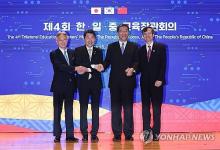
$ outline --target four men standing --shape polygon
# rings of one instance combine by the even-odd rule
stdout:
[[[142,103],[143,129],[153,135],[154,140],[159,140],[161,108],[163,96],[163,86],[165,83],[166,57],[166,47],[162,44],[153,42],[154,34],[153,28],[149,27],[143,28],[142,33],[146,44],[138,50],[138,46],[135,43],[128,41],[129,29],[128,25],[122,24],[117,27],[119,41],[109,44],[107,50],[106,57],[103,63],[102,53],[101,49],[94,47],[96,39],[96,33],[92,30],[88,30],[84,32],[84,37],[85,45],[75,49],[74,54],[66,51],[67,39],[67,35],[62,32],[62,34],[57,33],[57,43],[59,48],[51,53],[50,55],[54,70],[54,77],[51,88],[54,99],[54,134],[55,138],[54,142],[59,142],[61,134],[60,119],[63,101],[65,102],[67,141],[79,141],[73,135],[73,112],[72,108],[73,100],[73,92],[76,87],[74,73],[77,73],[77,86],[79,91],[80,113],[80,129],[83,136],[82,142],[88,142],[88,131],[87,114],[89,99],[91,96],[92,116],[92,120],[91,141],[96,142],[99,140],[97,136],[99,125],[99,107],[102,84],[101,76],[100,72],[111,66],[109,81],[109,85],[111,97],[111,117],[112,129],[114,136],[112,141],[120,141],[121,139],[122,129],[125,136],[125,140],[133,141],[134,126],[133,119],[133,103],[134,89],[136,85],[136,78],[135,74],[140,71],[141,75],[141,81],[140,79]],[[151,102],[153,107],[153,113],[154,125],[152,130],[150,126],[150,106]],[[124,114],[124,121],[122,121],[122,107]],[[144,140],[149,140],[150,136],[146,136]]]

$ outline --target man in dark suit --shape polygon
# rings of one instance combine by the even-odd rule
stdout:
[[[69,142],[76,142],[79,140],[78,139],[74,137],[73,130],[74,132],[73,117],[73,94],[75,89],[76,89],[74,73],[75,72],[74,61],[74,56],[72,52],[67,48],[68,38],[67,34],[64,32],[59,32],[56,36],[56,40],[58,47],[56,50],[51,52],[50,55],[50,59],[53,66],[54,74],[52,83],[51,88],[51,92],[53,92],[53,99],[54,117],[53,134],[55,137],[54,142],[60,142],[60,139],[62,131],[60,123],[63,103],[64,103],[65,113],[66,135],[66,141]]]
[[[77,81],[78,88],[79,92],[80,112],[80,129],[83,136],[82,142],[87,142],[88,140],[88,131],[87,112],[88,108],[89,98],[91,96],[92,121],[91,140],[93,142],[98,142],[99,138],[98,140],[97,134],[99,126],[99,107],[100,99],[102,84],[101,74],[97,69],[98,64],[102,64],[103,62],[103,58],[101,49],[97,48],[94,46],[96,39],[96,35],[94,31],[92,30],[88,30],[84,32],[84,37],[85,45],[77,48],[75,50],[75,61],[76,65],[84,69],[84,71],[80,72],[78,72]]]
[[[133,119],[133,103],[134,89],[136,85],[136,80],[135,71],[137,67],[138,61],[138,46],[134,43],[128,41],[129,28],[127,24],[122,24],[117,27],[119,41],[109,44],[108,47],[105,60],[103,66],[106,70],[111,64],[111,68],[109,81],[109,85],[111,97],[111,103],[112,119],[111,117],[112,128],[114,135],[113,141],[120,141],[121,139],[122,128],[124,133],[125,135],[125,139],[128,140],[133,141],[133,134],[134,130]],[[122,107],[124,111],[124,123],[122,127],[122,119],[121,115]]]
[[[166,47],[164,44],[158,43],[153,41],[154,35],[154,29],[151,27],[145,27],[142,31],[143,37],[146,43],[146,44],[142,46],[139,50],[139,70],[141,74],[140,81],[141,88],[142,104],[143,129],[144,131],[148,130],[150,134],[145,140],[153,140],[151,139],[149,139],[151,134],[153,134],[153,138],[154,142],[155,141],[159,140],[160,129],[161,125],[161,107],[163,99],[163,85],[165,85],[165,81],[166,61]],[[150,107],[152,103],[153,113],[153,127],[151,130],[150,123],[151,118],[150,111]]]

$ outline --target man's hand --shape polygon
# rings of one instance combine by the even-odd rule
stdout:
[[[160,87],[162,85],[162,81],[157,80],[155,83],[156,88],[157,87]]]
[[[88,70],[86,67],[82,66],[78,66],[76,67],[75,68],[75,72],[76,70],[78,74],[83,74],[89,71]]]
[[[127,68],[125,71],[127,76],[129,77],[133,75],[134,69],[132,68]]]
[[[97,71],[101,72],[105,69],[104,68],[102,64],[98,64],[96,68]]]

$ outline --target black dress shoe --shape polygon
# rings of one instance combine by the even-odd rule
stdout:
[[[72,137],[70,138],[66,138],[66,142],[78,142],[80,140],[78,138]]]
[[[55,143],[59,143],[60,141],[60,137],[55,137],[54,142]]]
[[[159,134],[153,134],[153,141],[159,141]]]
[[[124,140],[129,141],[134,141],[134,138],[131,136],[129,136],[124,138],[126,139]]]
[[[121,141],[121,137],[117,136],[114,136],[113,141],[116,142],[120,142]]]
[[[100,139],[96,136],[91,136],[91,142],[98,142],[99,140]]]
[[[88,142],[88,136],[83,136],[82,141],[84,142]]]

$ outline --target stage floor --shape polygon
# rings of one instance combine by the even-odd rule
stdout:
[[[121,149],[128,150],[132,149],[139,150],[145,149],[152,150],[160,149],[161,150],[171,150],[175,149],[180,150],[182,149],[187,150],[195,149],[196,150],[220,150],[220,132],[213,132],[209,133],[162,133],[161,140],[158,142],[153,142],[149,144],[145,144],[141,141],[139,137],[139,133],[135,133],[133,142],[128,141],[124,141],[124,138],[122,134],[122,142],[112,142],[112,134],[104,133],[99,133],[98,136],[100,140],[98,143],[90,143],[90,139],[88,143],[82,143],[81,138],[81,133],[75,133],[75,136],[81,140],[77,143],[65,143],[65,135],[64,133],[60,143],[54,143],[52,133],[0,133],[0,150],[85,150],[89,149],[96,150],[116,150]]]

